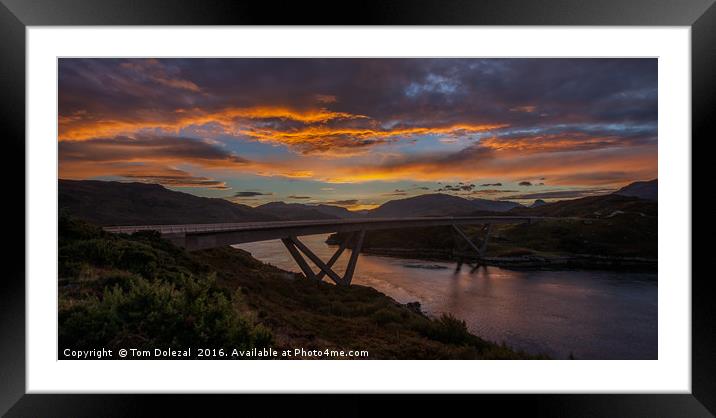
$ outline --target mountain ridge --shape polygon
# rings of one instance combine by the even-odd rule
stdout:
[[[339,217],[334,215],[329,214],[317,209],[314,206],[297,203],[287,203],[279,201],[267,203],[254,208],[284,220],[310,220],[333,219],[339,219]]]
[[[596,213],[602,216],[602,212],[627,211],[650,214],[656,214],[656,204],[646,204],[655,200],[656,180],[633,183],[611,194],[545,203],[534,203],[529,207],[510,201],[496,201],[484,199],[467,199],[462,197],[439,193],[426,194],[388,201],[374,209],[353,212],[343,207],[324,204],[310,205],[299,203],[272,202],[255,207],[234,203],[222,198],[207,198],[168,189],[157,184],[88,180],[73,180],[59,179],[58,184],[60,210],[66,210],[80,218],[102,226],[123,225],[205,223],[298,220],[426,216],[458,216],[500,214],[528,214],[536,216],[583,216],[592,217]]]
[[[639,181],[628,184],[630,185],[625,186],[613,193],[617,195],[636,197],[647,200],[658,200],[658,179],[654,179],[647,181]]]
[[[279,219],[249,206],[233,203],[221,198],[206,198],[171,190],[157,184],[116,182],[112,181],[58,179],[58,200],[60,210],[68,211],[79,218],[101,226],[118,225],[205,223],[263,221],[273,221]]]
[[[505,212],[514,208],[521,207],[518,203],[507,201],[496,201],[484,199],[467,199],[457,196],[439,193],[425,194],[403,199],[398,199],[389,201],[376,208],[369,211],[369,217],[433,216],[451,216],[468,215],[478,211]]]

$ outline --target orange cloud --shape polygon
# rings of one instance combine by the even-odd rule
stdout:
[[[248,108],[228,108],[217,111],[209,112],[198,109],[178,109],[173,114],[149,115],[135,119],[108,119],[92,116],[84,112],[59,117],[59,140],[86,140],[101,137],[108,137],[131,134],[140,131],[150,129],[158,129],[169,132],[177,132],[182,128],[212,124],[219,124],[225,131],[233,132],[238,119],[278,119],[289,120],[304,123],[322,123],[337,119],[367,119],[365,115],[358,115],[342,112],[335,112],[325,109],[303,110],[295,110],[285,107],[269,107],[259,106]]]
[[[510,151],[523,153],[528,152],[554,152],[565,151],[586,150],[618,146],[625,142],[624,139],[616,136],[601,136],[593,137],[583,133],[568,133],[564,134],[560,134],[540,135],[516,138],[512,137],[506,138],[494,137],[482,139],[480,145],[490,149],[502,151]]]
[[[145,114],[136,120],[102,119],[83,112],[59,117],[59,141],[82,141],[126,135],[130,136],[138,133],[155,130],[176,134],[180,129],[191,127],[216,127],[221,132],[233,135],[242,135],[258,141],[287,145],[307,154],[322,154],[338,156],[348,156],[363,153],[362,149],[399,138],[420,135],[438,135],[455,136],[504,128],[507,124],[474,124],[462,123],[445,126],[399,127],[388,129],[376,128],[377,122],[370,122],[367,127],[343,126],[329,126],[327,122],[339,120],[367,120],[367,116],[321,109],[307,110],[297,110],[284,107],[271,107],[259,106],[248,108],[229,108],[218,111],[209,112],[198,109],[179,109],[168,115]],[[250,121],[278,119],[300,123],[304,126],[282,128],[255,124]]]
[[[174,179],[161,177],[174,175],[148,171],[147,167],[195,167],[222,177],[230,177],[240,173],[339,183],[357,183],[375,181],[469,181],[482,178],[497,178],[516,181],[528,178],[549,177],[549,185],[602,185],[615,186],[629,182],[637,178],[653,178],[657,176],[657,147],[654,143],[622,147],[619,141],[603,138],[581,139],[575,143],[568,140],[546,140],[542,137],[518,139],[513,146],[496,139],[483,140],[457,152],[422,154],[382,154],[377,152],[369,158],[341,159],[295,157],[277,160],[249,161],[209,142],[177,137],[150,137],[132,138],[122,137],[84,141],[63,141],[59,143],[60,159],[60,176],[64,178],[90,178],[100,176],[121,176],[129,178],[141,178],[167,184]],[[358,135],[389,135],[396,132],[406,135],[413,132],[452,132],[466,127],[460,125],[433,129],[419,128],[387,131],[352,129],[341,130]],[[313,134],[326,135],[332,130],[316,127],[297,137],[296,143],[300,144]],[[176,179],[202,187],[222,186],[201,182],[212,180],[202,174],[191,180]],[[490,129],[484,126],[470,126],[470,129]],[[309,143],[314,147],[321,142],[314,139]],[[584,147],[579,144],[585,141],[590,146]]]
[[[657,176],[656,146],[641,146],[625,151],[618,152],[613,149],[601,149],[588,152],[575,151],[556,154],[544,153],[513,154],[505,155],[490,149],[469,149],[453,154],[439,154],[410,158],[403,157],[389,160],[382,164],[345,167],[336,167],[322,180],[335,183],[351,183],[373,181],[390,181],[403,180],[426,181],[468,181],[481,178],[502,178],[515,181],[526,178],[548,177],[550,185],[618,185],[627,183],[636,178],[653,178]]]
[[[132,164],[116,163],[102,165],[80,164],[64,165],[60,171],[60,178],[69,179],[83,179],[97,177],[120,177],[130,181],[146,183],[152,183],[175,187],[186,187],[222,190],[230,189],[225,182],[204,176],[195,176],[185,171],[152,163]]]
[[[337,156],[349,156],[361,153],[360,149],[399,138],[420,135],[454,135],[467,134],[488,131],[508,127],[504,124],[457,124],[443,127],[418,127],[387,129],[359,128],[339,128],[323,126],[310,126],[290,131],[284,131],[273,129],[250,129],[239,132],[260,141],[278,143],[296,147],[304,153],[316,153]]]

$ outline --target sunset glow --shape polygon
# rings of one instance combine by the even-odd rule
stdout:
[[[253,206],[272,201],[333,204],[353,209],[368,209],[389,200],[427,193],[448,193],[470,198],[530,200],[539,195],[569,198],[609,192],[628,183],[657,177],[657,59],[196,59],[59,59],[58,137],[60,178],[150,182],[202,196],[218,197]]]

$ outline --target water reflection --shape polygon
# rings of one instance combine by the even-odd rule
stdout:
[[[464,320],[472,332],[485,338],[536,353],[543,352],[557,358],[567,358],[570,354],[583,359],[657,359],[657,287],[655,274],[582,271],[515,271],[483,266],[476,269],[466,264],[457,272],[454,263],[402,259],[361,254],[352,283],[371,286],[402,303],[419,301],[424,310],[432,314],[450,313]],[[280,241],[266,241],[236,246],[251,252],[256,258],[287,270],[299,271]],[[325,234],[301,238],[315,253],[327,261],[336,248],[325,244]],[[349,249],[335,265],[335,271],[343,272],[350,254]]]

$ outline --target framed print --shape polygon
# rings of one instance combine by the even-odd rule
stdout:
[[[228,401],[265,405],[265,394],[338,394],[337,403],[368,411],[356,394],[469,394],[512,411],[575,415],[711,416],[715,410],[713,316],[708,281],[692,273],[693,175],[693,137],[705,136],[712,119],[715,9],[711,1],[649,4],[638,1],[608,5],[556,2],[545,5],[519,2],[367,5],[353,14],[318,18],[305,6],[269,7],[251,3],[147,2],[129,7],[121,2],[2,2],[2,111],[11,161],[6,164],[10,188],[6,214],[8,274],[2,285],[2,410],[10,416],[141,414],[170,400],[185,414],[205,413]],[[291,408],[315,408],[316,398],[290,396]],[[431,397],[403,401],[419,411]]]

